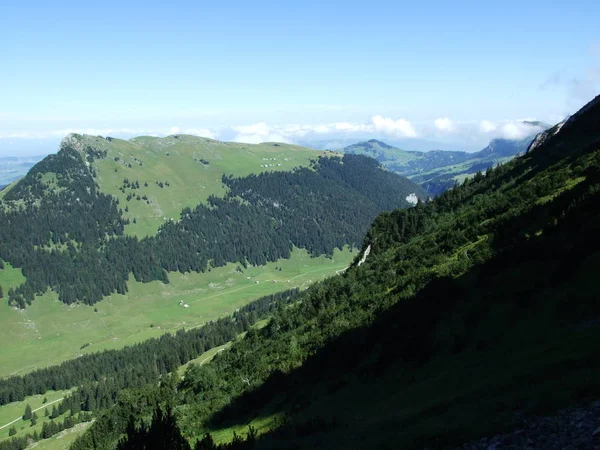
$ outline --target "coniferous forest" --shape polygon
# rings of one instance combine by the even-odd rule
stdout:
[[[423,194],[418,187],[406,179],[381,169],[375,161],[367,157],[350,155],[318,159],[311,168],[299,168],[292,172],[274,172],[242,178],[223,177],[223,182],[231,189],[225,198],[210,197],[207,203],[183,210],[179,221],[164,223],[156,236],[140,239],[124,235],[125,220],[117,200],[99,191],[95,178],[94,160],[107,155],[89,146],[82,153],[65,145],[58,154],[49,156],[37,165],[5,195],[0,214],[0,258],[21,269],[28,280],[8,295],[9,304],[22,308],[50,288],[58,293],[60,300],[68,304],[78,301],[92,305],[113,292],[126,293],[129,274],[142,283],[157,280],[168,283],[167,271],[200,272],[232,262],[256,265],[288,257],[294,246],[306,249],[313,255],[331,254],[335,248],[360,245],[370,223],[381,211],[409,205],[405,197],[412,192]],[[51,190],[41,180],[50,173],[57,178]]]
[[[124,449],[157,448],[156,443],[171,448],[446,448],[509,426],[516,409],[526,416],[592,400],[600,395],[598,379],[600,294],[595,279],[599,254],[600,136],[596,127],[600,111],[598,100],[583,113],[575,116],[556,134],[550,129],[547,142],[512,162],[480,174],[423,205],[378,216],[366,236],[364,247],[372,249],[364,263],[301,293],[294,305],[280,308],[263,329],[250,331],[207,366],[189,366],[182,381],[129,392],[127,401],[110,409],[71,447],[77,449],[110,447]],[[230,441],[218,444],[211,433],[233,427],[246,427]],[[274,415],[267,432],[258,432],[254,424]]]
[[[471,178],[427,203],[419,202],[415,207],[383,213],[374,220],[365,236],[362,251],[348,271],[307,288],[261,299],[225,319],[117,351],[103,352],[2,382],[0,391],[4,402],[50,388],[78,387],[61,405],[63,411],[94,413],[95,422],[74,443],[71,449],[118,449],[371,448],[447,448],[511,426],[515,410],[527,417],[599,398],[600,292],[595,281],[600,253],[600,135],[597,130],[600,102],[598,98],[559,129],[551,129],[524,156]],[[275,187],[261,188],[260,175],[243,181],[227,178],[232,198],[243,197],[245,206],[273,204]],[[232,340],[231,348],[216,355],[210,364],[188,366],[182,378],[174,370],[207,349]],[[218,441],[221,431],[236,428],[230,440]],[[2,448],[23,448],[18,439],[6,442]],[[264,327],[251,326],[268,317]],[[200,209],[184,212],[192,218]]]

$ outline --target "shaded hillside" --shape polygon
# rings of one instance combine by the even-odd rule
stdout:
[[[420,185],[431,195],[438,195],[452,187],[458,182],[462,182],[466,176],[472,176],[498,164],[506,162],[517,155],[524,153],[534,137],[528,137],[521,140],[494,139],[483,149],[477,152],[471,153],[459,151],[451,151],[435,150],[426,152],[406,151],[389,145],[377,140],[371,140],[354,144],[343,149],[344,153],[357,154],[362,154],[373,157],[383,165],[393,171],[403,175]]]
[[[539,147],[512,162],[490,170],[415,208],[379,215],[368,233],[363,248],[371,250],[365,262],[302,293],[293,307],[282,307],[264,328],[251,331],[207,365],[188,369],[185,380],[167,394],[150,389],[134,393],[135,403],[124,401],[97,421],[72,448],[112,448],[126,435],[119,448],[151,448],[157,432],[170,437],[171,448],[188,448],[188,439],[199,448],[215,448],[204,434],[211,431],[218,440],[234,439],[220,448],[443,448],[510,427],[515,411],[524,414],[543,412],[600,397],[600,382],[595,375],[600,369],[600,291],[595,279],[600,260],[600,134],[597,129],[600,107],[595,101]],[[246,443],[231,431],[249,430]],[[165,413],[158,413],[154,405],[163,405]]]
[[[331,254],[335,248],[361,245],[363,236],[371,221],[383,210],[411,206],[407,199],[411,194],[424,195],[419,187],[405,178],[381,169],[375,161],[364,156],[322,157],[308,162],[309,167],[293,167],[288,171],[272,167],[258,175],[233,177],[228,173],[219,173],[218,184],[224,195],[209,195],[205,201],[183,209],[176,218],[163,218],[156,235],[142,239],[126,235],[126,228],[131,221],[126,213],[137,204],[153,204],[146,192],[153,182],[161,192],[163,201],[181,194],[167,177],[164,181],[124,178],[120,189],[125,198],[105,192],[102,188],[107,179],[106,164],[115,145],[114,141],[73,135],[65,139],[59,152],[42,160],[19,182],[3,194],[0,212],[0,258],[21,270],[28,281],[8,293],[8,304],[22,308],[49,288],[57,292],[61,301],[70,304],[78,301],[91,304],[114,292],[125,294],[130,273],[139,282],[158,280],[168,283],[167,271],[202,272],[231,263],[259,265],[282,258],[289,258],[292,247],[307,249],[312,255]],[[177,150],[192,163],[197,154],[184,154],[186,148],[161,140],[166,147],[159,163],[166,168]],[[136,173],[148,174],[140,153],[134,162],[139,168]],[[210,161],[202,159],[195,163],[195,171],[203,172]],[[120,164],[117,156],[112,156],[111,163]],[[184,140],[188,138],[175,136],[173,140]]]

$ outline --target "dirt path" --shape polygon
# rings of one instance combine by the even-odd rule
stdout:
[[[36,409],[32,410],[32,413],[38,411],[47,407],[48,406],[63,400],[65,398],[63,397],[60,398],[51,402],[49,402],[40,407]],[[21,416],[11,422],[4,425],[0,426],[0,430],[5,428],[19,421],[20,420],[22,420],[22,416]]]

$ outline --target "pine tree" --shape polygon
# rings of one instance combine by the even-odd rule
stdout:
[[[35,412],[33,412],[31,418],[31,426],[35,426],[37,423],[38,416],[37,415]]]
[[[9,436],[13,436],[17,434],[17,431],[15,427],[13,425],[9,430]]]
[[[28,404],[27,403],[23,416],[23,420],[31,420],[32,418],[32,409],[30,405]]]
[[[3,298],[4,298],[4,294],[2,286],[0,284],[0,299]]]

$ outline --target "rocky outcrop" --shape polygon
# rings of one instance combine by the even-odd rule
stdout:
[[[562,410],[553,416],[545,417],[527,417],[517,416],[515,420],[515,429],[510,432],[468,443],[456,449],[471,450],[577,450],[600,450],[600,401],[586,405]]]

